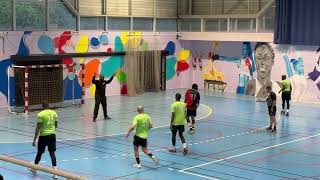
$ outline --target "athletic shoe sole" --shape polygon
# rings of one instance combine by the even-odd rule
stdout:
[[[158,165],[159,164],[159,160],[158,159],[154,157],[153,159],[152,157],[153,162]]]
[[[141,164],[134,164],[133,167],[140,169],[142,168]]]

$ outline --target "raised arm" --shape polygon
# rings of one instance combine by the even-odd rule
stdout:
[[[96,84],[96,75],[95,73],[92,79],[92,83],[95,84]]]
[[[106,81],[107,84],[111,83],[115,75],[116,74],[113,74],[110,79]]]

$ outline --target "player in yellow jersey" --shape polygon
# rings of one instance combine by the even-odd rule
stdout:
[[[186,155],[188,151],[188,150],[185,139],[183,135],[184,131],[185,131],[186,117],[186,105],[185,103],[180,101],[181,99],[181,94],[179,93],[178,92],[175,96],[176,101],[172,104],[171,109],[172,113],[171,118],[170,128],[172,132],[172,143],[173,147],[169,149],[169,152],[176,152],[176,146],[175,148],[176,142],[176,138],[177,132],[179,132],[179,136],[182,142],[183,146],[183,154]]]
[[[289,112],[291,96],[292,88],[291,83],[287,78],[286,80],[286,75],[282,75],[282,82],[280,83],[282,86],[282,88],[279,92],[279,93],[282,92],[282,109],[281,114],[286,114],[284,115],[289,116]],[[287,104],[287,108],[285,111],[285,102]]]
[[[157,165],[159,162],[155,156],[148,150],[147,146],[147,142],[149,131],[153,126],[151,119],[148,115],[144,113],[144,107],[142,106],[138,106],[137,110],[139,114],[134,117],[133,122],[126,135],[126,139],[135,128],[136,130],[136,131],[133,142],[134,148],[134,153],[136,160],[137,164],[134,165],[134,167],[139,168],[141,168],[141,165],[139,155],[139,146],[141,146],[144,153],[150,157]]]
[[[39,164],[42,155],[45,151],[45,148],[48,147],[48,149],[51,159],[53,168],[56,169],[57,166],[55,153],[56,149],[56,136],[55,136],[57,125],[57,120],[58,114],[54,111],[49,109],[49,105],[47,102],[43,102],[42,105],[43,110],[42,111],[38,113],[37,121],[37,125],[35,130],[35,134],[32,145],[35,147],[36,141],[39,135],[38,146],[38,151],[35,160],[35,164]],[[34,173],[36,173],[36,170],[32,169],[28,169]],[[53,177],[55,179],[59,178],[55,174]]]

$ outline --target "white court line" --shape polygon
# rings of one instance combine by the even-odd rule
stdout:
[[[87,140],[99,138],[112,137],[122,135],[124,135],[128,132],[124,132],[120,133],[107,135],[95,136],[91,137],[79,138],[69,139],[65,139],[57,140],[57,142],[72,141],[83,140]],[[203,104],[199,104],[209,109],[209,111],[206,115],[202,117],[196,118],[197,121],[204,119],[210,116],[213,112],[212,108],[207,105]],[[21,141],[19,142],[0,142],[0,144],[11,144],[26,143],[30,143],[33,141]],[[160,126],[152,128],[153,129],[157,129],[165,127],[169,127],[169,125],[162,125],[164,126]],[[169,98],[171,97],[166,97]]]
[[[231,156],[224,158],[209,162],[202,164],[201,164],[187,168],[180,170],[179,171],[179,172],[189,174],[196,176],[201,177],[208,179],[211,179],[212,177],[200,175],[200,174],[193,173],[187,172],[185,171],[200,167],[215,163],[238,157],[254,153],[262,151],[276,147],[277,147],[289,144],[300,141],[312,138],[319,136],[320,136],[320,134],[315,134],[317,135],[314,135],[298,139],[290,141],[283,143],[278,144],[255,150],[240,154],[232,156]]]
[[[88,138],[79,138],[73,139],[57,140],[60,141],[67,141],[82,140],[92,139],[99,138],[108,137],[112,137],[120,135],[124,135],[128,132],[124,132],[115,134],[108,135],[96,136]],[[202,117],[196,118],[197,121],[204,119],[210,116],[213,112],[212,108],[209,107],[209,106],[202,104],[200,105],[202,105],[209,109],[209,113]],[[159,126],[151,129],[157,129],[165,127],[169,127],[169,125],[162,125],[164,126]]]
[[[189,174],[195,176],[196,176],[207,179],[215,180],[219,180],[219,179],[208,176],[203,175],[195,173],[185,171],[182,173]]]
[[[121,132],[123,133],[112,134],[108,135],[96,136],[88,138],[81,138],[71,139],[57,140],[60,141],[70,141],[83,140],[92,139],[99,138],[108,137],[112,137],[126,134],[128,132]],[[198,121],[206,118],[210,116],[213,112],[213,110],[208,106],[204,104],[201,104],[204,106],[208,108],[209,109],[209,113],[206,115],[197,119],[196,117],[197,122]],[[162,126],[158,126],[154,128],[151,129],[157,129],[165,127],[169,127],[169,125],[164,125]]]
[[[133,153],[129,154],[125,153],[121,155],[115,155],[109,156],[88,158],[89,157],[82,158],[82,160],[95,159],[102,158],[100,159],[113,158],[119,157],[120,158],[124,158],[128,156],[133,155]],[[213,141],[221,139],[222,138],[213,138],[215,139],[206,140],[207,143],[211,141]],[[198,143],[189,144],[189,146],[200,144],[202,144],[206,142],[202,141]],[[159,149],[155,150],[152,151],[156,152],[163,151],[167,151],[167,149]],[[261,128],[260,128],[256,130],[248,131],[251,133],[256,132],[258,130],[264,129],[265,127]],[[238,134],[235,136],[239,136],[246,133],[240,133],[242,134]],[[178,146],[175,148],[179,149],[182,148]],[[194,174],[196,173],[187,172],[190,174]],[[61,160],[64,161],[69,161],[69,160]],[[204,175],[201,175],[201,177],[204,177]],[[235,137],[233,136],[227,136],[230,137]],[[213,177],[209,177],[209,179],[211,178]],[[71,161],[73,160],[70,160],[70,162]]]
[[[27,117],[35,115],[40,111],[36,111],[34,112],[29,112],[28,114],[22,113],[12,113],[8,114],[11,119],[11,117],[13,118],[17,116],[23,117]],[[83,104],[85,105],[80,105],[80,107],[78,108],[69,108],[71,109],[59,108],[55,109],[56,112],[72,111],[81,109],[82,106],[90,106],[87,104]],[[145,102],[145,100],[136,100],[129,102],[125,102],[125,104],[133,104],[141,102]],[[123,103],[123,102],[121,103],[111,103],[107,105],[111,107],[113,106],[118,105],[124,104]],[[161,100],[165,98],[169,99],[173,99],[170,97],[163,97],[159,98],[155,98],[151,100]],[[8,119],[8,117],[0,117],[0,121],[2,119]],[[87,100],[91,100],[94,98],[90,98]],[[74,106],[69,106],[72,107]]]

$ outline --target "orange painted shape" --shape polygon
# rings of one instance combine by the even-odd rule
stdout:
[[[98,77],[99,73],[99,70],[98,72],[99,68],[100,62],[98,59],[94,59],[92,60],[86,64],[85,65],[85,81],[84,85],[85,87],[89,87],[91,84],[92,79],[95,73]],[[79,73],[79,76],[82,81],[82,71],[83,71],[82,69]]]

